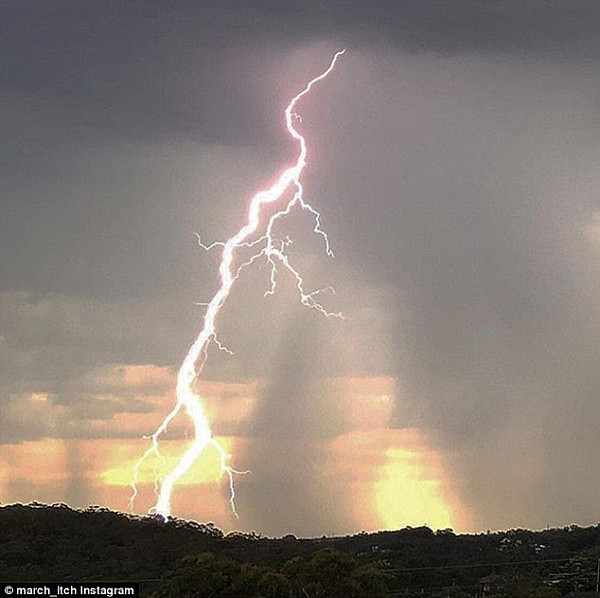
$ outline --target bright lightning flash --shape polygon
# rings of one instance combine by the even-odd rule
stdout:
[[[301,119],[295,111],[296,104],[304,95],[308,94],[314,85],[328,76],[345,50],[336,52],[327,69],[310,81],[290,102],[285,110],[285,122],[288,134],[297,142],[299,150],[295,164],[285,169],[270,188],[259,192],[251,199],[248,210],[247,221],[237,233],[226,241],[205,245],[198,239],[200,246],[207,250],[222,246],[221,261],[219,267],[219,288],[206,307],[203,327],[188,351],[178,373],[176,385],[176,404],[149,438],[152,443],[136,464],[131,485],[132,489],[130,504],[132,508],[137,494],[137,482],[141,465],[152,455],[162,458],[159,452],[159,439],[176,416],[183,410],[192,422],[194,429],[193,440],[174,467],[157,486],[157,502],[151,510],[165,519],[171,515],[171,497],[174,486],[189,469],[207,447],[212,446],[219,455],[222,474],[228,477],[231,509],[236,517],[234,475],[247,472],[236,471],[229,463],[230,456],[213,436],[202,399],[194,390],[194,382],[202,372],[211,342],[221,350],[231,352],[217,339],[216,322],[221,310],[242,270],[260,258],[265,258],[271,268],[270,287],[264,295],[274,294],[276,286],[276,274],[278,266],[288,271],[295,280],[301,303],[320,312],[327,317],[342,317],[340,313],[329,312],[319,302],[318,295],[332,288],[322,289],[308,293],[304,289],[303,279],[297,270],[292,266],[286,253],[289,239],[277,239],[273,234],[273,228],[277,220],[287,215],[296,206],[311,213],[314,218],[314,232],[323,237],[327,254],[333,256],[327,235],[321,228],[320,215],[303,197],[303,188],[300,178],[307,161],[307,148],[305,139],[294,124]],[[262,234],[258,237],[263,206],[276,204],[288,189],[292,189],[294,195],[284,206],[269,217]],[[253,255],[239,266],[234,265],[237,252],[242,248],[255,250]]]

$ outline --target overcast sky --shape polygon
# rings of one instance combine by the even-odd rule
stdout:
[[[283,133],[283,108],[308,80],[326,68],[335,50],[347,48],[334,73],[298,106],[310,150],[304,188],[330,237],[336,258],[328,258],[309,218],[295,213],[284,228],[296,240],[290,254],[304,269],[310,289],[335,285],[326,307],[344,312],[347,320],[331,322],[298,306],[292,282],[283,277],[277,296],[263,298],[269,272],[259,267],[245,274],[220,320],[221,338],[235,355],[210,354],[205,373],[207,391],[214,394],[215,433],[231,438],[236,468],[253,470],[238,481],[239,523],[209,503],[227,498],[218,484],[206,501],[193,499],[193,482],[181,514],[272,534],[348,533],[364,527],[446,522],[464,531],[596,522],[600,512],[600,432],[600,117],[600,5],[596,0],[216,1],[18,1],[0,0],[0,501],[63,500],[78,507],[100,502],[126,509],[127,487],[107,474],[145,449],[141,436],[152,431],[171,407],[173,375],[201,324],[202,306],[217,288],[217,254],[200,250],[194,233],[207,242],[229,238],[243,222],[248,199],[294,159],[296,148]],[[395,491],[400,505],[425,479],[435,483],[434,506],[447,518],[385,516]],[[403,449],[416,469],[409,475],[390,465]],[[352,496],[368,492],[376,497],[357,514]],[[35,473],[44,460],[61,475]],[[115,450],[111,463],[97,461],[110,447]],[[369,520],[369,505],[381,515]]]

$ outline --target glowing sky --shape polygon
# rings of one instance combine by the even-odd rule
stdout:
[[[220,336],[235,355],[211,353],[200,385],[219,438],[232,454],[234,466],[253,472],[237,479],[239,522],[228,511],[226,483],[218,483],[212,454],[185,476],[174,498],[174,514],[269,534],[316,535],[423,524],[467,530],[595,523],[600,505],[600,481],[596,473],[600,416],[600,211],[598,187],[600,124],[597,117],[600,5],[590,1],[433,2],[428,0],[312,3],[250,2],[58,1],[3,4],[0,181],[0,501],[64,501],[75,506],[99,504],[125,510],[133,465],[147,445],[141,436],[152,432],[171,406],[177,368],[200,326],[204,302],[215,292],[217,256],[200,250],[194,232],[207,242],[225,239],[240,227],[248,199],[294,157],[281,123],[286,102],[343,46],[349,49],[335,74],[299,107],[311,154],[304,178],[306,195],[320,211],[337,257],[324,257],[307,215],[292,216],[284,230],[295,239],[290,251],[312,287],[336,286],[326,308],[344,311],[346,321],[328,321],[298,305],[292,282],[283,280],[277,295],[264,299],[269,270],[257,268],[242,278],[220,320]],[[179,420],[165,439],[165,458],[172,461],[189,437],[189,425]],[[138,511],[153,505],[153,462],[142,470]]]

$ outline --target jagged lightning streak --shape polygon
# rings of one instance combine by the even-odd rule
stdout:
[[[298,143],[299,151],[295,163],[284,170],[271,187],[256,194],[250,201],[246,224],[233,236],[225,242],[216,242],[206,246],[198,237],[199,245],[207,250],[222,246],[219,274],[220,286],[211,300],[206,305],[203,327],[186,355],[177,375],[176,390],[176,404],[149,438],[152,443],[136,464],[133,475],[130,505],[132,509],[137,493],[137,482],[141,466],[147,458],[154,454],[164,460],[159,451],[159,439],[176,416],[183,410],[192,422],[194,430],[194,438],[173,469],[167,474],[158,488],[158,499],[152,511],[166,519],[171,515],[171,497],[174,486],[189,469],[207,447],[212,446],[218,453],[222,475],[228,475],[231,508],[236,518],[234,474],[245,473],[234,470],[229,463],[230,456],[213,436],[201,397],[194,391],[194,382],[202,371],[207,358],[209,346],[213,343],[221,350],[231,353],[217,338],[216,327],[217,317],[241,271],[261,257],[266,259],[271,268],[270,286],[265,295],[275,292],[277,265],[281,266],[290,273],[295,280],[301,303],[329,317],[342,317],[340,313],[334,313],[325,309],[316,298],[325,291],[333,291],[330,287],[308,293],[304,290],[303,279],[290,262],[286,249],[291,242],[288,238],[277,240],[273,233],[273,228],[277,220],[289,214],[293,207],[297,205],[311,213],[314,219],[314,232],[323,238],[327,255],[333,255],[327,235],[321,228],[320,215],[303,197],[303,188],[300,178],[307,161],[307,146],[304,136],[295,128],[295,121],[301,119],[295,112],[296,105],[303,96],[309,93],[314,85],[328,76],[334,68],[338,59],[346,50],[342,50],[335,53],[327,69],[311,80],[290,102],[285,110],[285,123],[288,134]],[[253,240],[259,229],[263,205],[276,203],[289,188],[293,188],[293,196],[283,207],[268,218],[264,234]],[[236,251],[242,249],[255,249],[254,254],[239,266],[234,267]]]

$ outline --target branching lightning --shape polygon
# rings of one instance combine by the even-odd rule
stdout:
[[[141,466],[152,454],[164,460],[159,451],[159,440],[175,417],[183,411],[190,420],[194,429],[193,439],[175,466],[156,487],[157,501],[152,511],[166,519],[171,515],[171,497],[174,486],[190,468],[208,446],[213,447],[218,453],[222,475],[226,475],[229,483],[231,509],[236,517],[234,475],[248,472],[236,471],[229,463],[230,456],[223,447],[213,436],[202,399],[194,389],[195,380],[201,374],[207,359],[209,347],[213,344],[220,350],[231,353],[218,339],[216,325],[219,313],[226,301],[235,282],[243,270],[263,258],[270,267],[270,286],[264,295],[275,293],[278,268],[282,267],[294,278],[301,304],[320,312],[327,317],[342,317],[341,313],[329,312],[319,301],[319,294],[334,291],[331,287],[310,292],[305,291],[302,276],[290,262],[286,249],[291,242],[289,238],[277,238],[272,231],[276,222],[287,215],[296,207],[309,212],[314,219],[314,233],[322,237],[327,255],[333,256],[328,237],[321,227],[320,213],[304,200],[301,176],[307,161],[307,145],[304,137],[296,128],[295,124],[302,121],[294,109],[302,97],[309,93],[314,85],[328,76],[345,50],[335,53],[327,69],[313,79],[290,101],[285,110],[285,123],[288,134],[298,143],[298,153],[295,163],[284,170],[270,188],[257,193],[250,201],[246,223],[227,241],[204,244],[198,235],[198,244],[207,251],[217,248],[222,250],[219,268],[219,288],[206,306],[202,329],[188,351],[178,372],[176,384],[176,404],[149,438],[150,445],[135,466],[132,483],[131,509],[137,496],[137,484]],[[264,232],[260,234],[262,208],[266,205],[275,205],[289,189],[293,194],[284,206],[269,217],[264,225]],[[252,250],[252,256],[237,266],[236,259],[239,249]]]

